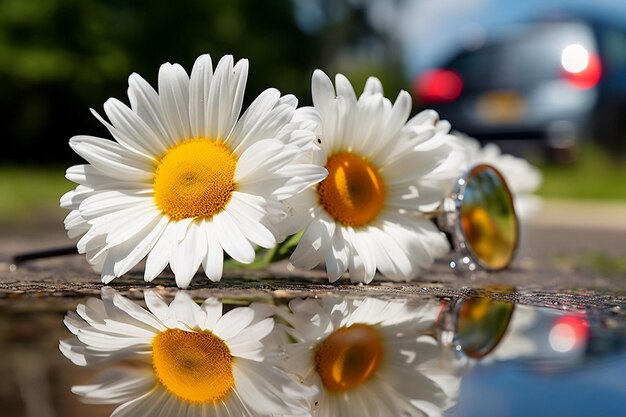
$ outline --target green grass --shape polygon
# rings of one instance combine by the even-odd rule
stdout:
[[[21,220],[36,212],[58,208],[61,195],[76,186],[64,177],[65,168],[36,167],[0,166],[0,220],[7,221],[14,219]]]
[[[585,253],[578,253],[574,255],[563,256],[556,259],[558,265],[579,270],[589,270],[597,272],[604,276],[615,277],[624,277],[626,274],[626,256],[615,256],[597,252],[587,252]]]
[[[626,200],[626,163],[619,164],[605,152],[591,145],[587,145],[581,149],[579,159],[571,165],[546,165],[540,167],[544,177],[544,182],[539,192],[542,197],[549,198],[554,198],[606,200]]]

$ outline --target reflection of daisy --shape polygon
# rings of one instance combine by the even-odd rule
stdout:
[[[521,220],[526,220],[535,217],[541,209],[542,203],[541,199],[534,194],[542,183],[542,176],[539,170],[524,159],[507,154],[503,154],[500,148],[495,144],[491,143],[481,147],[479,141],[458,132],[456,134],[464,151],[468,166],[484,163],[492,165],[501,172],[513,195],[516,213]]]
[[[239,262],[251,263],[255,256],[255,244],[269,249],[277,243],[272,224],[279,221],[278,203],[325,177],[324,168],[302,162],[302,155],[314,140],[310,121],[294,122],[297,100],[292,96],[281,97],[278,91],[269,88],[257,98],[239,120],[248,69],[247,59],[234,64],[230,55],[221,59],[214,72],[210,55],[198,58],[189,77],[180,65],[163,64],[159,72],[159,94],[137,74],[130,75],[129,84],[130,108],[113,98],[103,105],[110,123],[95,115],[109,130],[116,141],[87,136],[73,136],[69,145],[90,164],[68,168],[67,177],[80,185],[61,199],[62,206],[73,210],[64,222],[71,237],[85,234],[78,243],[79,252],[87,254],[88,261],[101,271],[105,284],[128,271],[146,256],[145,278],[148,282],[158,276],[169,263],[180,287],[187,287],[201,263],[207,276],[214,281],[221,279],[224,252]]]
[[[448,158],[450,150],[427,114],[420,114],[407,122],[412,103],[409,94],[402,91],[394,104],[384,97],[380,80],[369,78],[362,95],[358,99],[349,81],[339,73],[336,78],[336,92],[330,79],[319,70],[313,74],[312,85],[313,102],[321,117],[318,134],[321,150],[318,161],[329,171],[329,176],[314,189],[309,189],[299,196],[304,207],[312,207],[306,214],[312,219],[291,258],[294,265],[309,269],[325,261],[329,279],[333,282],[349,270],[352,282],[370,282],[377,268],[388,280],[407,280],[415,277],[421,267],[431,266],[434,257],[444,255],[449,248],[445,238],[430,221],[420,214],[417,207],[440,201],[445,191],[428,175]]]
[[[169,307],[155,292],[145,292],[145,299],[149,312],[118,294],[105,294],[102,300],[92,299],[77,307],[77,313],[69,312],[64,323],[77,338],[61,342],[60,349],[75,364],[83,366],[103,366],[121,362],[137,364],[133,367],[116,368],[106,371],[91,385],[73,387],[73,391],[89,403],[121,404],[113,414],[118,417],[221,416],[233,415],[250,416],[273,414],[306,414],[307,410],[302,400],[316,392],[301,385],[281,370],[264,361],[266,353],[263,340],[273,329],[274,321],[253,308],[245,307],[235,308],[222,316],[222,304],[214,299],[208,299],[200,307],[185,292],[179,292]]]
[[[431,336],[426,335],[438,311],[427,305],[410,309],[405,302],[389,302],[367,298],[362,300],[294,300],[288,305],[294,314],[282,312],[277,313],[291,326],[286,330],[297,342],[286,346],[288,370],[297,375],[306,383],[314,383],[320,387],[320,394],[313,402],[314,415],[321,416],[365,417],[370,416],[409,416],[437,415],[455,401],[459,378],[441,377],[433,365],[441,353],[441,349]]]

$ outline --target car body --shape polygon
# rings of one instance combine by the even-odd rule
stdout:
[[[626,31],[617,28],[580,21],[554,21],[522,24],[512,27],[475,49],[461,51],[439,68],[427,70],[417,77],[413,90],[421,106],[435,109],[457,129],[480,140],[497,142],[505,151],[524,155],[533,150],[547,151],[549,155],[558,160],[569,160],[582,138],[592,137],[616,151],[624,145],[626,126]]]

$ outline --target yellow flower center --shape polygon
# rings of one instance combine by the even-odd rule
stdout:
[[[156,204],[161,211],[172,219],[177,220],[188,218],[209,218],[223,210],[230,199],[235,188],[234,177],[237,162],[231,151],[224,143],[207,139],[189,139],[170,149],[160,161],[154,177],[154,196]]]
[[[352,389],[364,383],[375,374],[383,359],[383,345],[379,334],[374,327],[364,324],[354,324],[354,325],[336,330],[318,345],[315,354],[316,369],[325,387],[330,391],[340,392]]]
[[[171,393],[183,400],[193,403],[213,403],[223,400],[234,387],[233,366],[233,358],[228,347],[225,342],[210,332],[189,332],[176,329],[169,329],[155,336],[153,340],[152,362],[155,373],[161,384]]]
[[[338,222],[344,225],[357,227],[366,225],[377,217],[383,206],[385,197],[385,188],[384,183],[377,168],[372,165],[368,160],[350,152],[341,152],[335,154],[328,159],[326,166],[329,173],[328,177],[318,185],[317,190],[321,206]]]

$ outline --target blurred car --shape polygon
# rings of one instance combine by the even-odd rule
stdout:
[[[545,152],[554,159],[565,161],[571,159],[581,138],[592,137],[615,151],[624,150],[626,128],[626,31],[616,28],[584,22],[558,21],[554,22],[528,23],[513,27],[474,50],[463,50],[441,67],[425,71],[416,78],[413,90],[421,106],[435,109],[457,129],[480,140],[497,142],[506,152],[527,156],[528,150]]]

